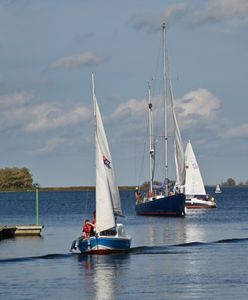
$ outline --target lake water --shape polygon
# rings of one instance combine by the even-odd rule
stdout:
[[[218,208],[206,210],[189,210],[185,218],[148,217],[136,216],[134,210],[134,199],[133,192],[129,191],[121,192],[123,210],[127,217],[123,221],[128,232],[132,237],[132,248],[129,254],[120,254],[96,256],[84,256],[72,254],[69,251],[72,241],[80,235],[82,223],[85,218],[92,218],[92,213],[94,209],[94,192],[39,192],[39,223],[45,226],[42,233],[42,237],[20,237],[0,241],[0,299],[111,299],[244,299],[248,299],[248,188],[225,188],[222,194],[216,196]],[[0,193],[0,224],[35,224],[35,193]]]

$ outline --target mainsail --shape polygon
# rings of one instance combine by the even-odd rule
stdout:
[[[206,191],[203,182],[199,167],[198,166],[193,150],[190,140],[187,144],[185,152],[186,175],[185,186],[185,194],[193,196],[194,195],[206,195]]]
[[[175,147],[174,153],[175,157],[176,175],[176,179],[175,186],[179,188],[180,189],[185,183],[185,178],[186,174],[185,163],[184,149],[183,148],[181,135],[177,120],[176,115],[174,108],[174,106],[172,103],[172,111],[174,127],[174,149]],[[173,103],[173,98],[172,101]]]
[[[94,77],[92,73],[93,98],[94,108],[94,113],[96,125],[95,132],[96,160],[96,233],[106,230],[115,226],[115,215],[122,215],[121,205],[119,192],[118,187],[115,176],[113,163],[108,144],[107,139],[102,120],[97,100],[94,89]]]

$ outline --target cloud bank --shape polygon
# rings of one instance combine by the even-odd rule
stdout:
[[[54,152],[58,146],[67,142],[68,140],[69,139],[61,138],[53,138],[46,141],[45,140],[45,145],[41,148],[31,151],[31,154],[38,155],[40,156],[49,154]]]
[[[248,19],[248,0],[210,0],[200,9],[192,12],[192,23],[199,25],[204,25],[209,23],[227,21],[239,20]]]
[[[78,55],[69,56],[61,58],[52,63],[48,66],[49,69],[68,68],[77,68],[83,66],[92,66],[101,64],[104,60],[94,54],[95,53],[90,52],[86,52]]]
[[[248,138],[248,123],[243,123],[245,124],[242,124],[233,128],[229,129],[224,135],[224,137],[229,138],[236,138],[243,137]]]
[[[39,104],[36,103],[34,94],[21,91],[23,92],[16,92],[8,95],[0,96],[0,129],[4,130],[17,127],[23,131],[28,132],[33,132],[46,131],[67,126],[70,126],[89,120],[91,116],[91,111],[87,108],[79,104],[74,104],[72,107],[70,104],[62,106],[55,103],[50,103],[46,102]]]
[[[183,128],[188,128],[200,123],[211,123],[216,116],[217,112],[220,107],[220,101],[217,96],[213,95],[211,92],[206,89],[201,88],[190,92],[186,94],[175,102],[175,106],[177,111],[178,117]]]
[[[137,17],[134,26],[137,30],[145,29],[151,32],[160,30],[162,22],[171,25],[175,23],[182,22],[192,26],[201,26],[206,25],[212,23],[223,22],[227,21],[227,22],[248,20],[248,0],[209,0],[207,1],[203,1],[202,4],[196,1],[195,3],[186,1],[173,4],[167,6],[164,11],[161,15],[151,16],[150,14],[146,16],[141,16]]]

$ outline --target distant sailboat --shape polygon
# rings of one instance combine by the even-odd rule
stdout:
[[[220,190],[220,185],[218,183],[216,186],[215,193],[222,193],[221,188]]]
[[[185,182],[186,208],[211,208],[216,207],[216,204],[214,198],[208,199],[201,174],[191,143],[190,144],[190,140],[187,144],[185,152],[186,177]]]
[[[155,145],[153,131],[153,127],[152,112],[153,108],[150,96],[150,86],[148,91],[149,133],[149,147],[150,167],[149,190],[143,197],[137,189],[136,194],[136,204],[135,209],[137,215],[170,216],[181,216],[185,215],[185,195],[180,192],[180,187],[184,184],[185,176],[185,171],[184,154],[180,132],[173,104],[173,96],[170,78],[168,72],[168,58],[166,48],[166,28],[164,23],[162,26],[163,31],[164,51],[163,59],[164,59],[163,71],[164,97],[163,101],[164,113],[164,137],[163,135],[164,143],[164,174],[163,185],[155,187],[154,183],[155,157],[156,156],[155,149]],[[169,190],[168,167],[168,149],[167,106],[167,101],[170,101],[171,106],[174,132],[174,151],[176,170],[176,193],[172,194]]]
[[[94,77],[92,73],[92,85],[93,93],[94,113],[96,126],[95,127],[95,139],[96,161],[96,214],[95,235],[87,238],[79,237],[72,245],[72,252],[77,251],[90,254],[100,254],[112,252],[120,252],[130,250],[131,238],[126,235],[122,224],[116,223],[117,216],[123,216],[122,212],[119,192],[114,172],[113,163],[110,152],[105,131],[104,128],[94,88]]]

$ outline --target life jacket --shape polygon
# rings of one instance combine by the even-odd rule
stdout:
[[[86,233],[90,233],[91,231],[91,225],[87,224],[86,223],[83,227],[83,231]]]

